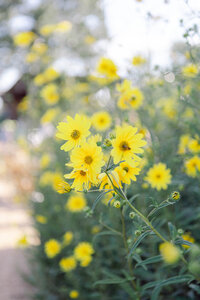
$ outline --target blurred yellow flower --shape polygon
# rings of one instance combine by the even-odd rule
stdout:
[[[60,244],[57,240],[53,239],[51,239],[45,243],[44,248],[45,252],[47,256],[47,257],[52,258],[56,256],[56,255],[60,253],[61,249],[61,245]]]
[[[75,259],[74,256],[68,256],[70,257],[65,257],[61,259],[59,263],[60,267],[63,272],[69,272],[75,269],[77,264]]]
[[[22,32],[14,36],[14,41],[15,45],[23,47],[27,47],[28,46],[32,43],[36,36],[34,32]]]
[[[93,113],[92,120],[92,124],[94,128],[98,131],[105,131],[110,128],[111,124],[111,117],[109,113],[105,111],[102,111],[98,112],[94,114]]]
[[[182,72],[184,76],[194,78],[198,73],[198,66],[194,64],[188,64],[188,65],[182,68]]]
[[[188,148],[190,152],[195,153],[196,153],[200,152],[200,140],[198,136],[194,139],[190,139],[188,144]]]
[[[49,24],[47,24],[41,27],[39,33],[40,31],[40,34],[44,36],[49,36],[52,32],[53,34],[54,28],[55,30],[55,25]]]
[[[48,82],[52,81],[58,78],[60,75],[53,67],[50,67],[46,69],[43,74],[45,78],[45,81]]]
[[[36,44],[35,42],[31,48],[32,51],[40,55],[44,54],[47,50],[48,48],[48,46],[44,43],[40,42],[36,42]]]
[[[71,30],[72,26],[71,22],[64,20],[66,21],[62,21],[56,24],[55,27],[55,32],[59,33],[63,33],[67,32]]]
[[[45,224],[47,223],[47,218],[45,216],[41,215],[36,215],[35,218],[38,223]]]
[[[32,63],[39,59],[39,56],[35,53],[31,52],[27,54],[25,60],[27,63]]]
[[[195,177],[197,176],[197,172],[200,172],[200,157],[196,156],[194,156],[191,158],[186,160],[185,163],[186,173],[188,176]]]
[[[146,59],[141,56],[136,56],[134,57],[133,58],[132,63],[134,66],[138,66],[142,65],[146,63]]]
[[[99,61],[97,67],[97,71],[98,73],[103,75],[107,77],[107,78],[116,79],[118,78],[117,71],[117,67],[112,60],[108,58],[102,57]]]
[[[73,290],[69,293],[69,297],[73,299],[75,299],[79,297],[79,295],[78,291],[74,290]]]
[[[81,242],[76,246],[74,250],[74,254],[76,258],[76,259],[80,261],[82,267],[85,267],[89,265],[92,259],[92,254],[94,254],[94,250],[91,244],[87,242]]]
[[[86,117],[85,116],[76,114],[74,119],[69,116],[67,116],[67,122],[60,122],[57,127],[58,130],[56,134],[56,137],[68,141],[61,146],[61,150],[68,151],[82,144],[85,140],[88,135],[90,135],[90,131],[89,131],[91,124],[90,120]]]
[[[40,167],[43,169],[49,166],[51,159],[50,155],[48,154],[43,154],[40,160]]]
[[[84,198],[83,194],[79,193],[75,193],[71,195],[68,200],[65,206],[65,208],[71,212],[75,213],[78,212],[83,211],[87,204],[85,197]]]
[[[182,235],[183,240],[193,243],[195,242],[195,240],[191,235],[190,233],[186,233]],[[183,246],[186,250],[187,249],[191,247],[188,245],[182,245],[182,248]]]
[[[41,93],[40,93],[42,98],[44,98],[45,102],[50,105],[52,105],[56,104],[59,100],[59,96],[57,86],[54,84],[49,84],[45,86],[41,91]]]
[[[84,38],[85,43],[89,45],[93,44],[96,40],[93,36],[89,35],[85,36],[85,40]]]
[[[177,262],[179,260],[180,256],[180,252],[178,248],[171,243],[169,242],[165,242],[161,244],[160,243],[159,249],[164,261],[168,264],[173,264]]]
[[[17,246],[24,248],[25,248],[29,245],[28,240],[26,235],[23,235],[17,242]]]
[[[43,73],[38,74],[37,76],[35,76],[34,80],[33,80],[35,85],[38,86],[42,85],[46,83],[46,79]]]
[[[50,108],[52,109],[48,109],[42,117],[40,121],[42,123],[40,124],[50,123],[55,119],[59,112],[60,112],[58,108]]]
[[[72,242],[74,234],[73,236],[73,233],[71,231],[67,231],[63,236],[63,241],[64,245],[68,245]]]
[[[96,225],[92,227],[91,232],[92,234],[96,234],[100,232],[101,231],[101,227],[98,225]]]
[[[152,168],[150,168],[145,179],[151,186],[152,188],[156,188],[158,191],[162,189],[167,189],[168,184],[172,183],[171,182],[171,176],[170,169],[167,169],[166,165],[163,163],[157,163],[159,164],[155,164]]]
[[[28,102],[29,104],[28,98],[29,97],[25,96],[20,103],[19,103],[17,108],[19,112],[23,112],[27,111],[28,107]]]
[[[123,125],[122,127],[118,126],[117,125],[116,134],[116,138],[112,140],[112,144],[113,148],[111,152],[112,157],[113,155],[114,163],[116,164],[123,160],[124,160],[128,163],[131,163],[133,159],[137,160],[141,160],[140,159],[136,154],[142,153],[145,151],[141,148],[146,144],[146,142],[143,138],[143,134],[138,134],[137,132],[137,128],[129,125]]]
[[[191,137],[187,134],[185,134],[181,136],[180,139],[179,145],[178,148],[178,154],[184,154],[186,151],[190,138]]]
[[[120,96],[117,104],[119,108],[123,110],[132,108],[137,109],[142,105],[144,97],[142,92],[138,88],[134,87],[132,87],[132,85],[131,81],[127,80],[124,80],[121,84],[117,84],[116,87],[119,92],[120,92]]]

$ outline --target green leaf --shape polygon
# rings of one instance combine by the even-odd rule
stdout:
[[[157,300],[159,295],[161,291],[161,287],[159,286],[155,288],[154,289],[151,295],[151,300]]]
[[[94,285],[94,286],[104,284],[119,284],[124,283],[126,282],[134,279],[134,277],[130,277],[128,278],[120,278],[106,279],[100,280],[95,282]]]
[[[170,205],[174,204],[175,203],[166,202],[168,203],[164,203],[160,205],[156,208],[155,208],[149,213],[148,217],[152,216],[154,214],[160,210],[161,209]]]
[[[175,242],[175,244],[180,245],[186,245],[190,246],[194,245],[194,244],[188,241],[181,239],[177,239]]]
[[[145,260],[141,261],[141,262],[136,264],[136,267],[141,266],[143,266],[149,264],[156,263],[162,261],[162,256],[160,255],[156,255],[158,256],[151,257]]]
[[[110,190],[105,192],[104,192],[99,195],[95,200],[92,206],[92,210],[93,212],[95,208],[98,203],[102,197],[106,194],[110,192]]]
[[[180,276],[175,276],[167,279],[161,280],[150,282],[146,284],[143,286],[143,290],[145,290],[149,288],[156,287],[160,287],[173,284],[181,283],[185,282],[189,282],[195,278],[191,275],[178,275]]]
[[[93,241],[94,243],[99,236],[110,235],[120,235],[121,237],[121,233],[116,231],[117,232],[113,231],[103,231],[99,233],[94,236]]]
[[[144,238],[150,234],[152,234],[150,230],[149,230],[145,232],[140,235],[137,240],[136,240],[131,248],[130,252],[129,252],[128,256],[129,258],[132,253],[137,247]]]
[[[168,226],[170,234],[171,239],[174,240],[175,239],[177,235],[177,231],[175,226],[170,222],[168,222]]]

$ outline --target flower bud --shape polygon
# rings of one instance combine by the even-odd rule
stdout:
[[[136,215],[133,211],[129,213],[129,216],[132,220]]]
[[[121,205],[120,201],[115,201],[113,205],[115,208],[120,208],[121,206]]]
[[[180,198],[180,193],[176,191],[175,191],[171,194],[171,198],[174,200],[178,201]]]

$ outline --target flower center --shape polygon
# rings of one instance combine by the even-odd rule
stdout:
[[[71,137],[75,140],[79,138],[80,136],[80,131],[76,130],[73,130],[71,134]]]
[[[128,174],[129,168],[128,167],[124,167],[123,170],[125,170]]]
[[[100,118],[99,121],[99,123],[103,124],[105,121],[105,119],[104,118]]]
[[[131,149],[126,141],[122,141],[119,146],[119,148],[123,151],[131,150]]]
[[[86,164],[90,165],[92,163],[93,159],[91,156],[86,156],[84,160]]]
[[[156,178],[159,179],[161,178],[161,174],[156,174]]]
[[[81,177],[82,176],[86,176],[86,171],[85,173],[82,169],[80,172]]]

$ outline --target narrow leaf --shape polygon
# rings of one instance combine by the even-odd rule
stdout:
[[[130,252],[129,252],[128,256],[129,258],[132,253],[137,247],[143,239],[151,233],[150,229],[149,231],[147,231],[141,234],[138,238],[134,243],[132,247],[131,248]]]

